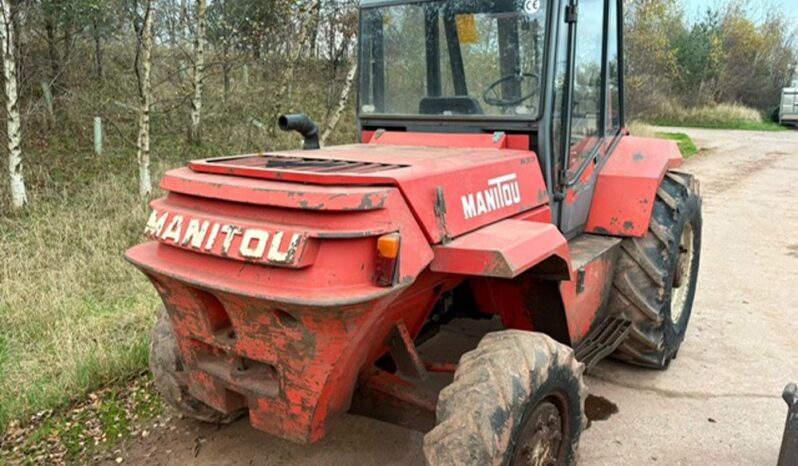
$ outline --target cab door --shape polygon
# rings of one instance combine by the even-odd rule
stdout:
[[[560,228],[567,237],[574,237],[583,232],[587,220],[599,170],[613,150],[621,136],[622,118],[621,92],[622,86],[621,22],[622,0],[565,0],[561,14],[568,27],[561,27],[558,42],[558,65],[555,75],[554,148],[559,151],[558,164],[558,215]]]

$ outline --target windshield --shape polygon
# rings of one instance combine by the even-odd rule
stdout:
[[[361,69],[359,110],[361,115],[466,115],[499,116],[532,119],[538,116],[546,18],[546,0],[448,0],[383,6],[364,9],[361,14]]]

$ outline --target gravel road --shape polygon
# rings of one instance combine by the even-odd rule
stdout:
[[[611,361],[602,362],[586,380],[600,416],[582,436],[580,465],[677,465],[775,465],[787,408],[779,396],[786,382],[798,380],[798,132],[772,133],[679,129],[690,134],[705,152],[688,162],[685,168],[701,178],[704,201],[704,228],[702,262],[696,303],[687,337],[677,359],[666,372],[645,371]],[[423,465],[421,434],[361,417],[344,416],[326,440],[311,446],[298,446],[266,436],[251,428],[246,419],[220,429],[185,420],[168,418],[145,438],[130,440],[118,454],[126,464],[195,465]],[[424,349],[427,353],[473,344],[472,329],[466,324],[456,324],[466,331],[465,337],[453,329]]]

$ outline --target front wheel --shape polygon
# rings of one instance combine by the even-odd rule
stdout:
[[[692,311],[700,259],[702,222],[701,203],[697,183],[690,175],[669,171],[659,188],[648,233],[643,238],[628,238],[623,241],[608,306],[610,310],[631,320],[632,324],[629,335],[612,356],[632,364],[664,370],[677,353],[685,335]]]
[[[438,425],[424,437],[424,451],[429,466],[458,465],[517,465],[554,466],[574,464],[578,443],[583,427],[584,402],[586,391],[582,378],[584,366],[576,360],[571,349],[542,334],[513,330],[506,330],[486,335],[477,348],[462,357],[452,384],[441,391],[437,408]]]

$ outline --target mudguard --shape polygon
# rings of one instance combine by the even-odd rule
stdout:
[[[641,237],[647,233],[658,189],[665,174],[668,170],[680,167],[684,160],[677,144],[673,141],[624,136],[599,174],[586,229],[587,233],[626,237]]]
[[[570,271],[570,256],[566,239],[553,224],[509,219],[494,224],[460,237],[444,245],[434,247],[434,259],[430,265],[431,271],[463,275],[502,278],[514,278],[552,257],[552,266],[547,268],[550,272],[562,274],[566,280]]]

